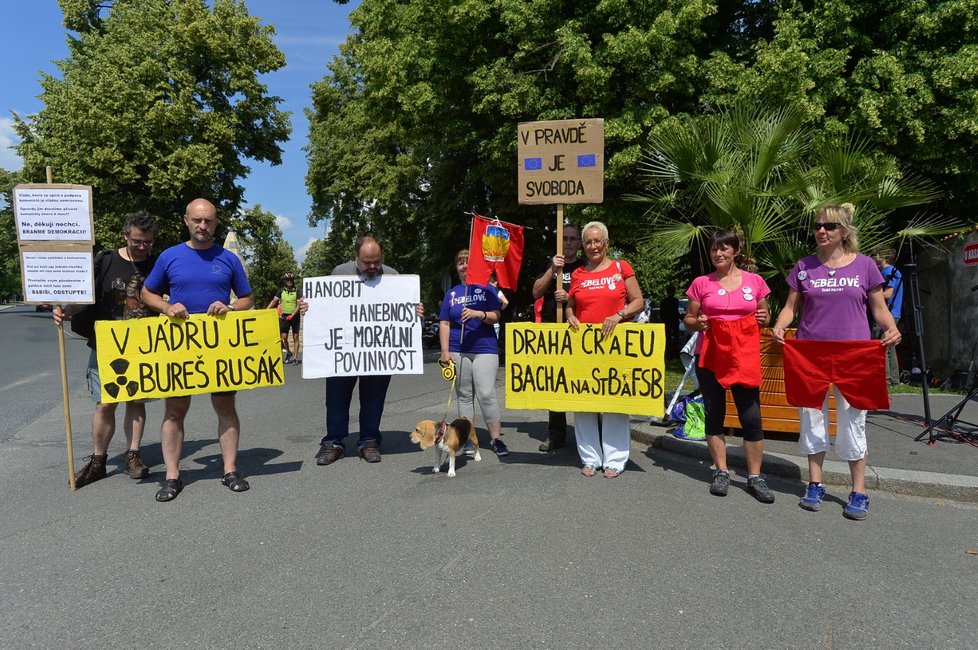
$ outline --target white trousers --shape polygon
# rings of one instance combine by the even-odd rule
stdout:
[[[867,444],[865,432],[865,423],[867,411],[854,408],[847,402],[834,384],[831,388],[835,393],[836,401],[837,431],[835,442],[835,452],[840,459],[847,461],[856,461],[864,458],[867,451]],[[800,408],[800,426],[799,449],[803,454],[808,455],[826,452],[830,448],[829,431],[829,392],[827,391],[821,410],[812,408]]]
[[[628,415],[613,413],[588,413],[574,412],[574,428],[579,454],[583,464],[622,471],[628,459],[630,446],[630,428]]]

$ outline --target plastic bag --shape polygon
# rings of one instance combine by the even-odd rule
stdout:
[[[673,431],[674,437],[687,439],[700,440],[705,438],[705,409],[703,404],[702,395],[692,394],[680,400],[673,408],[670,414],[673,420],[683,423]]]

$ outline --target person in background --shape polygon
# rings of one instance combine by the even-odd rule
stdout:
[[[250,310],[254,305],[252,290],[240,259],[215,241],[218,220],[215,205],[200,197],[188,205],[183,219],[191,237],[188,241],[166,249],[145,281],[142,290],[142,299],[149,308],[172,318],[185,319],[194,314],[222,315],[237,310]],[[180,463],[185,432],[184,422],[191,404],[191,396],[166,397],[164,418],[161,428],[161,443],[166,470],[165,482],[156,494],[156,501],[167,502],[174,500],[184,488],[180,475]],[[211,402],[218,419],[218,436],[223,462],[222,484],[234,492],[245,492],[250,486],[238,470],[236,464],[241,424],[235,406],[235,391],[211,393]],[[230,304],[232,292],[236,297],[235,304]],[[163,299],[168,293],[169,301]]]
[[[772,337],[783,344],[786,328],[793,322],[798,311],[802,313],[796,336],[800,340],[845,341],[872,340],[866,315],[868,307],[873,317],[884,329],[881,345],[893,346],[900,342],[901,336],[883,298],[883,278],[872,259],[858,253],[858,230],[854,223],[854,205],[847,204],[826,206],[819,210],[813,227],[817,254],[800,259],[788,274],[789,294],[772,330]],[[868,516],[869,500],[865,486],[865,476],[867,445],[865,431],[866,411],[852,407],[837,386],[833,386],[836,407],[837,429],[834,446],[837,456],[848,462],[852,481],[852,489],[843,513],[846,518],[861,520]],[[799,504],[804,510],[820,511],[825,492],[822,482],[824,457],[829,447],[829,394],[827,390],[822,409],[800,407],[800,426],[799,449],[808,456],[810,482]]]
[[[495,290],[501,306],[501,311],[505,311],[508,307],[510,302],[506,296],[503,290],[498,287],[498,280],[495,272],[492,272],[489,282],[489,288]],[[498,340],[500,335],[500,322],[496,322],[493,326]]]
[[[607,257],[609,235],[607,227],[602,222],[589,222],[582,230],[586,264],[574,271],[566,305],[566,320],[573,330],[578,331],[583,323],[600,324],[603,338],[611,336],[617,324],[631,319],[644,309],[644,300],[632,267],[626,261],[616,261]],[[582,474],[589,477],[594,476],[600,467],[605,478],[615,478],[622,472],[628,459],[630,444],[629,415],[618,413],[575,412],[575,428],[578,450],[583,465]]]
[[[895,253],[892,249],[879,250],[872,256],[880,271],[884,281],[883,290],[883,297],[895,323],[898,325],[901,315],[904,291],[901,272],[892,264]],[[886,368],[888,383],[891,387],[900,384],[900,370],[895,346],[887,346]],[[880,339],[884,330],[876,323],[873,329],[874,338]]]
[[[723,424],[726,416],[726,392],[728,387],[735,401],[741,427],[748,470],[748,490],[760,503],[773,503],[775,499],[761,473],[764,445],[763,430],[760,411],[760,373],[759,326],[765,326],[769,319],[767,300],[770,290],[762,277],[738,268],[737,260],[740,255],[740,238],[732,230],[722,230],[713,234],[710,240],[710,257],[715,272],[694,279],[686,294],[689,299],[684,319],[687,330],[701,332],[696,345],[696,375],[703,396],[706,439],[715,468],[710,489],[711,495],[727,496],[730,481]],[[704,344],[715,348],[712,354],[703,355]],[[739,369],[751,369],[741,373]]]
[[[446,293],[439,316],[440,326],[440,364],[455,363],[457,377],[455,385],[459,415],[467,418],[475,425],[474,396],[477,400],[490,436],[490,448],[499,456],[506,456],[509,452],[501,437],[501,419],[496,387],[496,376],[499,363],[497,337],[493,326],[500,321],[502,308],[497,291],[491,287],[465,283],[470,251],[464,248],[456,254],[455,263],[460,282]],[[471,454],[467,444],[464,451]]]
[[[555,255],[539,272],[532,288],[533,300],[542,300],[539,322],[556,323],[556,308],[563,308],[567,300],[573,272],[584,265],[587,260],[579,257],[581,249],[581,238],[579,228],[571,223],[563,226],[562,255]],[[547,439],[540,444],[539,450],[543,452],[552,451],[565,446],[567,433],[566,413],[549,411]]]
[[[659,312],[661,322],[665,325],[666,343],[665,354],[667,358],[678,358],[680,347],[679,343],[680,333],[679,322],[680,324],[679,300],[675,297],[676,289],[674,285],[668,285],[666,292],[666,296],[660,301]]]
[[[143,281],[153,268],[157,256],[151,254],[158,232],[157,218],[144,211],[128,215],[123,225],[124,247],[101,253],[94,260],[95,273],[94,304],[95,320],[125,320],[147,316],[150,312],[140,298]],[[92,420],[93,453],[75,477],[75,487],[79,488],[105,477],[108,446],[115,432],[117,403],[102,403],[101,398],[101,384],[97,362],[96,343],[94,333],[88,340],[88,346],[91,350],[86,375],[91,396],[95,403]],[[148,476],[149,470],[140,457],[139,451],[145,424],[145,400],[126,401],[123,424],[127,445],[124,461],[125,473],[133,479],[141,479]],[[52,310],[54,321],[59,327],[63,320],[81,312],[86,305],[70,305]]]
[[[281,306],[279,314],[279,323],[284,359],[285,364],[291,363],[300,364],[299,336],[301,315],[299,309],[299,303],[302,299],[301,291],[295,284],[294,273],[288,272],[282,276],[282,286],[267,306],[268,310]],[[287,336],[292,332],[294,354],[290,349]]]

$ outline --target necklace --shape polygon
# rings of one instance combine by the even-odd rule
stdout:
[[[828,276],[830,277],[834,277],[838,268],[829,266],[829,260],[826,260],[821,263],[826,267]],[[844,265],[845,255],[836,260],[840,266]]]

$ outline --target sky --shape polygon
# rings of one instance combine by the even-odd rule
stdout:
[[[269,93],[282,98],[281,110],[291,111],[293,130],[290,141],[283,145],[283,162],[277,166],[247,160],[252,173],[242,181],[247,205],[260,204],[263,209],[276,215],[286,240],[294,247],[298,262],[302,260],[310,243],[324,235],[324,226],[308,227],[308,218],[311,202],[305,187],[306,159],[302,147],[307,143],[308,123],[302,110],[310,105],[310,84],[321,79],[326,72],[326,66],[351,30],[348,15],[360,2],[356,0],[341,6],[331,0],[245,0],[249,13],[277,29],[273,40],[286,57],[286,67],[263,77]],[[4,34],[0,41],[0,147],[0,169],[17,170],[23,165],[11,146],[18,142],[12,128],[12,111],[23,117],[38,112],[43,107],[39,99],[41,73],[58,74],[54,61],[67,55],[67,33],[62,24],[62,14],[56,0],[18,0],[4,3]]]

